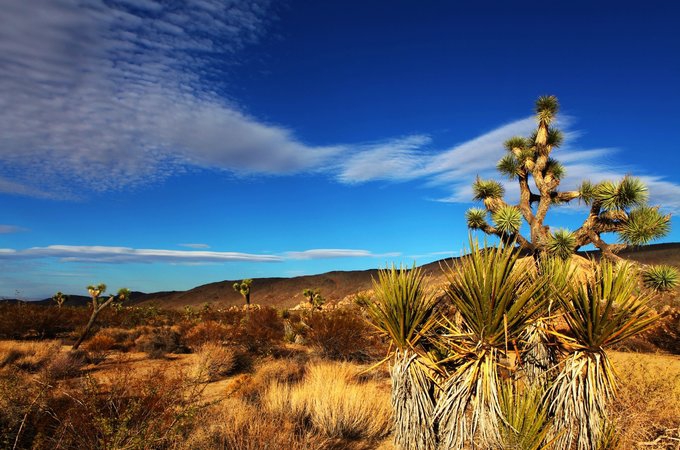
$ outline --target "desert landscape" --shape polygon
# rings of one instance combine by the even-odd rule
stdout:
[[[372,302],[378,271],[356,271],[289,279],[253,280],[251,309],[243,307],[243,298],[235,299],[228,281],[200,287],[186,293],[160,294],[104,310],[80,349],[71,349],[91,313],[86,306],[57,305],[53,300],[42,302],[3,302],[0,306],[0,375],[2,448],[76,448],[297,449],[393,449],[394,445],[390,374],[393,362],[384,360],[391,348],[388,340],[374,325],[366,304]],[[654,298],[653,304],[662,317],[641,335],[617,344],[610,354],[619,381],[619,395],[612,406],[611,418],[616,428],[616,448],[674,449],[680,438],[680,294],[677,288]],[[678,244],[659,244],[627,252],[625,258],[647,264],[667,263],[678,267]],[[446,267],[457,265],[458,259],[435,262],[422,268],[429,288],[445,299]],[[315,307],[303,295],[302,285],[312,287],[327,299]],[[280,292],[270,305],[271,292]]]

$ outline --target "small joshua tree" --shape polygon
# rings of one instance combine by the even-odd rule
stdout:
[[[99,313],[108,306],[112,304],[116,300],[122,302],[129,299],[130,294],[130,290],[126,288],[121,288],[116,295],[111,294],[108,299],[101,303],[100,302],[100,296],[105,293],[107,286],[102,283],[96,286],[91,285],[87,287],[88,292],[91,298],[92,313],[87,325],[79,338],[73,347],[74,350],[78,348],[90,331]]]
[[[304,289],[303,294],[307,299],[311,307],[311,311],[320,310],[322,305],[325,303],[325,300],[318,290]]]
[[[52,296],[52,300],[57,304],[57,307],[61,308],[62,306],[68,298],[68,296],[59,291],[60,292],[58,292]]]
[[[504,144],[508,152],[497,164],[498,172],[519,183],[520,197],[517,205],[509,205],[503,198],[505,191],[501,183],[493,180],[477,179],[473,184],[474,200],[483,201],[484,208],[470,208],[466,214],[468,228],[479,229],[490,235],[495,235],[505,242],[517,242],[521,248],[536,256],[548,254],[565,258],[584,246],[592,244],[602,251],[603,256],[612,261],[621,260],[615,253],[631,245],[644,245],[667,234],[669,230],[670,216],[661,214],[658,206],[647,206],[647,188],[641,180],[628,176],[618,181],[605,181],[595,184],[586,180],[575,191],[559,191],[558,187],[566,172],[561,163],[551,157],[552,151],[560,146],[563,138],[561,132],[553,126],[559,107],[557,98],[553,96],[542,96],[536,102],[537,130],[529,137],[513,137]],[[553,231],[545,223],[546,215],[551,207],[568,203],[577,199],[590,207],[588,215],[580,227],[574,231],[557,229]],[[602,240],[602,233],[618,233],[620,243],[610,244]],[[525,237],[519,232],[523,219],[529,226],[529,236]]]
[[[241,295],[243,296],[247,307],[251,306],[250,305],[250,299],[251,287],[253,280],[251,279],[245,279],[240,282],[233,283],[233,289]]]

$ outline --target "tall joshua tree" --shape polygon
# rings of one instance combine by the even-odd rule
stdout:
[[[105,293],[107,286],[102,283],[96,286],[91,285],[87,287],[91,300],[92,313],[87,325],[77,341],[73,346],[73,349],[77,349],[81,344],[90,331],[99,313],[116,300],[122,302],[129,299],[130,294],[130,290],[126,288],[122,288],[115,295],[111,294],[108,299],[100,303],[100,296]]]
[[[246,306],[250,306],[250,299],[251,287],[253,280],[251,279],[245,279],[240,282],[233,283],[233,289],[239,293],[243,296],[246,303]]]
[[[317,309],[321,309],[321,307],[325,302],[325,300],[319,291],[310,289],[303,289],[303,296],[306,297],[310,305],[312,312]]]
[[[503,198],[505,192],[502,184],[494,180],[477,179],[473,184],[474,199],[483,202],[485,208],[470,208],[466,214],[468,228],[479,229],[506,242],[516,241],[519,246],[536,256],[550,254],[565,258],[583,246],[593,243],[606,258],[615,261],[621,259],[615,254],[630,245],[642,245],[668,234],[670,215],[660,214],[658,206],[647,206],[647,187],[640,179],[628,176],[618,181],[606,181],[595,183],[586,180],[575,191],[563,191],[557,190],[566,170],[552,155],[553,150],[559,147],[563,139],[562,134],[554,125],[559,106],[556,96],[541,96],[536,102],[537,130],[529,137],[514,137],[505,142],[507,153],[497,164],[498,172],[519,183],[520,197],[517,205],[509,205]],[[590,207],[588,215],[580,227],[574,231],[559,229],[553,231],[544,223],[550,207],[568,203],[578,199]],[[602,233],[617,233],[620,241],[615,244],[605,242],[602,238]],[[525,237],[519,232],[523,220],[528,224],[529,236]]]

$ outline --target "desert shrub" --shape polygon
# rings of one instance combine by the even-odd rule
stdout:
[[[24,448],[30,445],[34,431],[30,425],[33,421],[36,412],[35,403],[38,394],[26,375],[14,370],[3,371],[0,377],[0,448],[7,449],[13,448],[16,442],[19,448]]]
[[[360,382],[357,376],[359,371],[358,367],[345,363],[319,363],[308,367],[305,376],[301,382],[294,384],[283,383],[279,380],[273,380],[262,395],[261,402],[267,410],[277,415],[294,417],[301,421],[309,421],[317,431],[329,438],[360,439],[375,441],[385,437],[389,433],[392,424],[389,388],[375,382]]]
[[[14,304],[6,303],[0,305],[0,338],[19,339],[53,338],[59,335],[70,332],[83,321],[87,321],[87,309],[81,308],[48,306],[28,303],[20,303]]]
[[[238,364],[239,356],[235,348],[222,345],[218,343],[209,342],[202,345],[197,352],[198,360],[196,367],[197,375],[199,379],[210,382],[218,380],[233,373]]]
[[[90,358],[86,351],[70,351],[68,352],[60,352],[54,355],[40,372],[37,381],[40,384],[51,385],[61,380],[78,377],[81,373],[81,368],[89,362]]]
[[[202,387],[180,373],[169,374],[162,370],[151,371],[141,376],[135,376],[132,370],[119,368],[108,379],[101,381],[89,376],[85,377],[64,396],[53,398],[49,406],[53,419],[52,429],[46,429],[46,437],[51,444],[60,448],[96,449],[123,448],[133,449],[167,448],[182,437],[186,429],[192,425],[193,418],[200,405],[199,401]]]
[[[284,323],[276,309],[269,307],[264,307],[259,309],[255,309],[249,312],[242,320],[236,334],[232,338],[237,343],[244,346],[251,352],[259,354],[267,354],[271,352],[274,347],[282,342],[284,335]]]
[[[187,349],[182,345],[180,334],[174,329],[170,327],[161,327],[157,328],[153,328],[150,333],[144,334],[139,337],[135,340],[135,346],[137,350],[147,353],[152,358],[162,358],[168,353],[183,353]]]
[[[86,342],[85,347],[86,350],[92,352],[97,353],[110,351],[115,347],[116,343],[115,339],[108,335],[104,334],[100,332]]]
[[[358,312],[350,309],[339,309],[331,311],[312,315],[308,321],[310,328],[307,332],[308,343],[317,349],[321,355],[329,359],[365,361],[378,356],[384,356],[387,349],[375,334],[371,326],[362,318]]]
[[[196,350],[201,346],[209,342],[216,343],[221,343],[227,341],[233,334],[232,328],[212,320],[209,320],[198,323],[189,329],[184,336],[184,340],[189,347]]]

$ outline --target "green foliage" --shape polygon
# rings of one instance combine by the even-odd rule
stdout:
[[[505,233],[512,234],[518,232],[522,222],[522,215],[518,208],[513,206],[504,205],[492,214],[492,218],[495,225],[498,230]]]
[[[506,175],[509,179],[513,179],[519,175],[522,168],[520,163],[514,154],[508,152],[497,164],[497,169],[501,174]]]
[[[645,286],[659,292],[665,292],[676,288],[680,283],[680,274],[675,267],[668,265],[656,265],[648,268],[643,272],[642,277]]]
[[[537,450],[546,448],[546,442],[551,423],[547,408],[543,400],[544,392],[540,385],[527,385],[521,386],[510,381],[506,381],[501,383],[500,396],[500,406],[505,420],[499,424],[503,449],[520,450]]]
[[[313,309],[320,309],[325,302],[325,300],[318,290],[304,289],[302,294],[307,298],[308,302]]]
[[[596,268],[594,276],[586,283],[568,285],[566,289],[557,292],[563,311],[563,317],[570,330],[568,341],[572,347],[590,351],[600,351],[607,347],[622,341],[649,328],[658,317],[648,305],[649,296],[637,293],[637,278],[633,267],[628,264],[621,264],[616,267],[611,263],[604,261]]]
[[[566,174],[566,171],[563,165],[553,158],[549,158],[546,165],[545,172],[547,174],[552,174],[554,178],[561,180]]]
[[[501,184],[493,180],[484,180],[477,178],[473,184],[474,200],[483,200],[488,198],[492,198],[496,199],[501,198],[504,194],[505,190]]]
[[[61,308],[65,301],[68,300],[68,296],[59,291],[60,292],[58,292],[52,296],[52,300],[57,304],[57,306]]]
[[[537,99],[535,106],[535,110],[538,120],[547,123],[545,124],[550,124],[559,110],[559,103],[557,99],[553,94],[548,96],[542,96]]]
[[[585,204],[590,205],[595,197],[595,185],[588,180],[584,180],[579,187],[578,191],[580,194],[580,198]]]
[[[393,265],[391,269],[381,270],[378,275],[378,280],[373,280],[373,284],[375,295],[373,300],[368,305],[367,311],[377,329],[392,340],[397,349],[404,350],[413,348],[421,338],[423,333],[435,325],[435,308],[438,302],[434,295],[426,289],[424,276],[421,270],[414,266],[410,271],[403,266],[398,269]]]
[[[546,246],[548,253],[559,258],[564,260],[569,259],[574,252],[576,245],[576,240],[574,234],[568,230],[564,229],[558,229],[549,235],[549,239]]]
[[[548,129],[547,144],[555,148],[560,147],[563,141],[563,133],[558,129],[553,127],[549,127]]]
[[[630,212],[628,219],[623,229],[619,234],[621,241],[631,245],[644,245],[651,241],[667,235],[670,230],[669,218],[662,215],[657,207],[642,206]]]
[[[466,211],[467,226],[472,229],[478,229],[483,227],[486,223],[486,217],[487,213],[486,210],[479,208],[471,208]]]
[[[524,137],[519,136],[515,136],[505,141],[504,145],[507,151],[511,151],[516,148],[523,149],[530,147],[531,143],[527,141]]]
[[[648,196],[647,188],[643,182],[637,178],[630,177],[626,177],[619,182],[605,181],[598,184],[594,189],[593,194],[593,198],[599,201],[603,210],[614,210],[627,209],[632,207],[641,206],[646,203]]]

